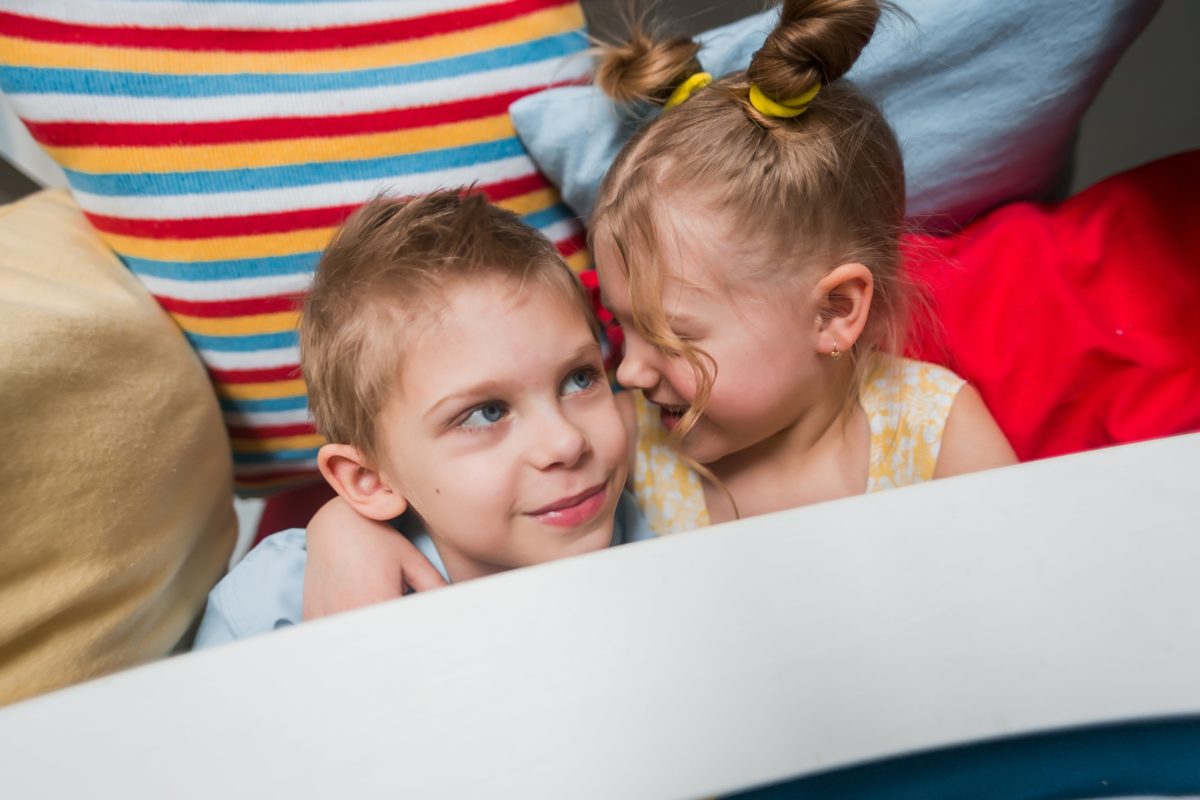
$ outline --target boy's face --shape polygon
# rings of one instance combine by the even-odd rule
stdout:
[[[459,580],[603,548],[610,544],[615,507],[627,475],[627,437],[603,370],[600,350],[580,306],[538,284],[529,283],[518,292],[514,282],[498,277],[448,289],[446,306],[418,332],[410,333],[400,377],[379,419],[381,474],[425,521],[452,578]]]

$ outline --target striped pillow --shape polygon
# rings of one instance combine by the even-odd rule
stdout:
[[[232,439],[237,483],[243,492],[261,492],[314,475],[319,438],[311,424],[298,368],[297,295],[307,288],[320,252],[336,227],[356,206],[377,192],[412,194],[475,182],[495,202],[518,213],[553,239],[574,268],[585,264],[582,229],[529,159],[514,133],[506,108],[515,99],[545,87],[584,80],[590,67],[581,9],[566,0],[435,0],[379,1],[205,0],[0,0],[0,87],[38,142],[63,166],[76,198],[96,229],[183,329],[210,371]]]

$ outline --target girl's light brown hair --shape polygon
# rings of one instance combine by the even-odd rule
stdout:
[[[621,151],[602,184],[590,228],[591,238],[611,237],[629,281],[634,324],[645,340],[666,352],[686,358],[697,375],[697,397],[671,436],[678,444],[700,417],[716,376],[713,359],[672,332],[661,299],[665,247],[669,246],[662,206],[686,201],[689,208],[702,208],[724,227],[745,231],[757,268],[726,277],[726,285],[811,279],[840,264],[859,262],[874,274],[874,295],[866,327],[850,353],[856,369],[849,391],[853,400],[875,353],[901,351],[910,292],[900,275],[899,239],[904,219],[904,174],[900,150],[892,130],[876,106],[843,78],[871,37],[885,4],[874,0],[788,0],[782,4],[780,19],[745,72],[725,76],[642,128]],[[604,49],[596,74],[598,85],[614,99],[666,97],[674,86],[625,85],[631,78],[672,73],[679,58],[666,67],[625,63],[635,50],[644,60],[663,59],[664,48],[641,44],[633,50]],[[801,96],[819,82],[822,86],[805,112],[791,119],[761,114],[747,99],[752,82],[777,101]],[[650,35],[638,30],[631,41],[642,41]],[[622,69],[610,67],[619,57]]]
[[[400,374],[411,330],[426,323],[455,286],[496,276],[513,281],[514,288],[540,284],[576,304],[596,330],[591,310],[581,286],[552,243],[513,214],[488,203],[483,195],[467,190],[446,190],[411,199],[378,197],[369,201],[346,220],[322,255],[299,324],[302,369],[306,381],[310,407],[317,429],[328,441],[353,445],[374,462],[378,456],[375,421]]]

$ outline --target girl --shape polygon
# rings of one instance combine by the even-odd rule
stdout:
[[[745,72],[714,81],[696,63],[697,45],[687,40],[656,41],[641,33],[604,53],[596,73],[599,86],[618,102],[663,100],[668,108],[627,143],[603,181],[591,225],[591,241],[604,298],[627,336],[617,381],[636,394],[638,443],[635,490],[652,525],[660,534],[1015,462],[1015,456],[976,391],[946,369],[900,358],[911,298],[900,273],[899,241],[904,217],[904,180],[900,150],[890,127],[874,104],[842,78],[871,36],[881,11],[876,0],[787,0],[778,23]]]
[[[680,39],[657,41],[639,31],[624,45],[602,51],[596,82],[617,101],[662,103],[666,111],[637,134],[618,155],[601,188],[590,232],[602,293],[625,332],[625,353],[616,377],[627,389],[628,422],[638,437],[633,489],[653,529],[661,534],[1016,462],[1015,456],[977,392],[948,370],[900,357],[912,298],[900,272],[899,240],[904,218],[903,165],[897,141],[878,109],[843,78],[871,36],[881,11],[876,0],[787,0],[778,23],[746,71],[717,80],[698,70],[696,43]],[[394,534],[367,525],[335,506],[325,508],[309,528],[311,570],[306,587],[306,611],[316,615],[401,593],[395,581],[366,597],[358,590],[367,574],[417,554],[397,551]]]

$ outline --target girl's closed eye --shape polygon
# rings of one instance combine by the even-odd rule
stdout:
[[[458,422],[456,427],[468,430],[481,430],[489,428],[502,421],[508,413],[507,407],[499,401],[487,401],[476,406]]]

